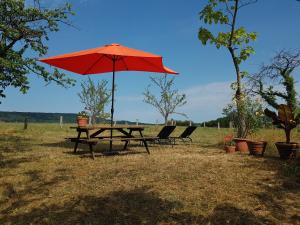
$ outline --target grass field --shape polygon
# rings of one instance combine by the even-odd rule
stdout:
[[[276,141],[284,141],[284,133],[279,130],[262,130],[251,138],[269,140],[265,158],[258,158],[238,153],[225,154],[222,148],[223,135],[233,132],[227,129],[199,128],[193,135],[193,144],[179,144],[173,147],[156,145],[150,147],[150,156],[146,153],[143,147],[131,146],[128,152],[115,156],[99,156],[92,160],[86,147],[82,145],[78,154],[73,154],[73,144],[65,142],[64,138],[74,136],[75,132],[66,125],[62,128],[54,124],[29,124],[28,130],[23,130],[22,124],[0,123],[0,224],[193,224],[251,224],[300,224],[300,179],[288,173],[290,165],[300,161],[288,162],[280,160],[273,144]],[[146,128],[147,135],[156,134],[161,128],[154,126]],[[293,134],[293,141],[300,141],[300,134],[296,130]],[[97,152],[106,149],[107,145],[96,147]],[[183,128],[178,128],[175,133],[179,133]],[[122,148],[117,143],[115,148]]]

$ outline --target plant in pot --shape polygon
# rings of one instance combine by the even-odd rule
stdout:
[[[224,148],[227,154],[228,153],[234,153],[236,150],[236,146],[234,141],[233,140],[231,141],[226,143],[226,146],[225,144]]]
[[[264,153],[266,149],[267,143],[266,141],[259,139],[258,141],[256,137],[253,141],[253,139],[248,140],[247,143],[249,151],[249,155],[258,156],[264,156]],[[265,126],[269,121],[268,117],[265,116],[264,111],[263,112],[261,107],[259,112],[258,110],[255,114],[256,117],[259,117],[254,122],[258,123],[255,125],[257,125],[256,130],[257,130],[263,126]]]
[[[297,143],[291,143],[290,138],[291,130],[294,129],[299,122],[298,109],[299,105],[297,99],[297,92],[295,86],[295,80],[293,76],[293,71],[300,66],[300,51],[288,51],[282,50],[276,54],[268,65],[262,65],[258,73],[248,76],[248,91],[261,97],[267,104],[278,111],[278,115],[267,108],[265,111],[265,115],[271,118],[276,126],[284,130],[286,135],[286,142],[277,142],[276,145],[281,158],[290,158],[295,152],[293,149],[297,148]]]
[[[249,154],[251,155],[258,156],[263,156],[267,145],[267,143],[268,142],[264,141],[248,140],[247,142],[249,150]]]
[[[278,150],[281,159],[287,159],[292,158],[296,156],[296,150],[299,149],[299,144],[295,142],[291,142],[291,131],[296,127],[300,120],[300,116],[299,109],[295,110],[293,110],[287,105],[282,104],[278,106],[278,115],[274,112],[268,109],[265,109],[265,114],[273,120],[273,124],[277,126],[279,128],[284,129],[286,140],[285,142],[276,142],[275,144]]]
[[[236,145],[236,151],[240,151],[242,153],[248,153],[249,151],[248,145],[247,143],[248,141],[247,136],[252,134],[262,127],[263,123],[263,119],[260,112],[264,112],[263,111],[262,105],[260,99],[254,99],[249,96],[246,96],[243,101],[242,109],[244,116],[245,127],[245,131],[242,137],[238,137],[233,139],[235,141]],[[239,115],[238,113],[236,103],[235,105],[234,102],[225,107],[223,110],[223,114],[230,119],[233,123],[234,127],[237,127],[240,120],[238,119]]]
[[[78,126],[87,126],[88,124],[89,117],[87,113],[88,112],[82,111],[78,113],[77,116],[77,122]]]

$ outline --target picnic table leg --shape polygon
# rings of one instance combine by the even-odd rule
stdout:
[[[126,150],[129,142],[130,141],[126,140],[125,143],[123,150]],[[132,136],[132,129],[131,131],[130,129],[129,134],[128,136]]]
[[[139,129],[140,136],[143,137],[142,131],[140,130]],[[143,141],[139,143],[141,144],[140,145],[142,146],[143,145]]]
[[[150,152],[148,148],[147,142],[144,138],[143,141],[145,147],[148,154],[150,154]]]
[[[88,140],[90,138],[89,133],[89,131],[87,130],[85,131],[87,138]]]
[[[74,149],[74,153],[76,153],[79,141],[81,133],[81,131],[78,131],[78,134],[77,139],[75,143]]]
[[[89,147],[93,160],[95,159],[93,148],[92,144],[90,142]]]

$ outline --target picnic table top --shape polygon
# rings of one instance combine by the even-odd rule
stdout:
[[[112,126],[108,125],[93,125],[89,126],[72,126],[69,128],[74,129],[79,129],[77,128],[82,129],[90,130],[101,129],[109,129],[107,130],[112,129],[144,129],[144,126],[136,125],[116,125]]]

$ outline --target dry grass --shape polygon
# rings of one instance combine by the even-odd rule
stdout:
[[[223,136],[231,131],[199,128],[193,136],[194,144],[178,144],[174,148],[167,146],[154,146],[150,147],[151,155],[146,154],[143,147],[130,147],[130,151],[118,156],[98,156],[94,161],[90,159],[86,146],[76,156],[72,152],[73,145],[65,142],[63,137],[74,136],[74,130],[70,130],[67,126],[61,129],[57,125],[45,124],[30,124],[29,129],[23,132],[21,124],[10,124],[0,123],[0,224],[219,224],[300,224],[300,183],[297,177],[285,177],[282,171],[286,163],[278,159],[273,145],[269,145],[265,158],[257,158],[237,153],[228,155],[218,148]],[[282,140],[283,134],[276,130],[265,130],[255,136],[271,141]],[[156,133],[159,128],[154,126],[147,129],[148,134]],[[100,146],[98,151],[107,147]],[[297,132],[293,136],[300,138]],[[175,131],[179,134],[182,128]]]

